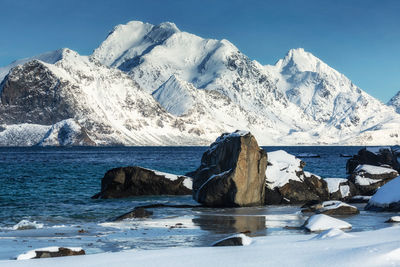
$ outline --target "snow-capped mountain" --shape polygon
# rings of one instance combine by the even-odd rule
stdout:
[[[4,73],[9,70],[0,86],[1,96],[0,119],[3,129],[0,133],[0,145],[21,145],[21,140],[26,139],[26,144],[74,145],[78,144],[175,145],[208,144],[223,132],[238,129],[251,130],[261,145],[326,144],[392,144],[400,142],[400,116],[391,108],[365,93],[347,78],[311,54],[301,49],[290,50],[286,56],[274,65],[264,66],[242,54],[233,44],[226,40],[205,39],[178,29],[175,24],[167,22],[156,26],[151,24],[133,21],[126,24],[116,26],[103,43],[89,56],[81,56],[68,48],[48,53],[48,57],[38,56],[0,69]]]
[[[391,106],[395,108],[397,113],[400,113],[400,91],[396,93],[396,95],[391,98],[387,104],[389,106]]]

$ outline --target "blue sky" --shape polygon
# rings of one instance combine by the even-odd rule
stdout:
[[[111,1],[99,0],[95,1],[73,0],[0,0],[1,15],[0,20],[0,66],[4,66],[16,59],[32,56],[47,51],[63,47],[68,47],[82,54],[90,54],[105,38],[108,33],[115,25],[125,23],[131,20],[139,20],[155,24],[165,21],[172,21],[182,30],[207,38],[228,39],[233,43],[245,54],[263,64],[272,64],[284,56],[289,49],[302,47],[342,73],[367,92],[386,103],[400,88],[400,1],[370,0],[313,0],[305,1],[219,0],[172,0],[115,0]]]

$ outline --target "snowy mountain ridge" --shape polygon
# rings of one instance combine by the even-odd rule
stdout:
[[[11,136],[23,136],[18,130],[34,135],[26,144],[57,145],[95,144],[152,145],[207,145],[223,132],[239,129],[250,130],[261,145],[330,144],[388,145],[400,142],[400,114],[364,92],[343,75],[303,49],[293,49],[274,65],[264,66],[241,53],[233,44],[226,40],[205,39],[179,30],[175,24],[168,22],[157,25],[133,21],[123,25],[116,26],[103,43],[89,56],[82,56],[69,49],[62,49],[20,61],[0,69],[6,75],[0,86],[1,97],[0,116],[3,131],[0,131],[0,145],[15,145]],[[28,129],[36,129],[34,133]]]
[[[387,104],[389,106],[391,106],[395,108],[396,112],[400,114],[400,91],[398,91],[395,96],[392,97]]]

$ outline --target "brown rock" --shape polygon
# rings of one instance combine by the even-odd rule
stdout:
[[[34,252],[36,252],[36,256],[33,258],[44,258],[59,257],[70,256],[85,255],[85,251],[82,249],[78,251],[75,251],[68,248],[61,247],[57,249],[59,250],[54,252],[52,251],[40,251],[38,250]]]
[[[93,196],[92,198],[101,198],[105,199],[116,198],[125,198],[144,195],[189,195],[192,193],[191,189],[187,188],[184,184],[185,179],[191,179],[184,176],[180,176],[175,180],[171,180],[165,177],[164,175],[156,173],[152,170],[147,169],[136,166],[132,167],[123,167],[112,169],[107,171],[102,180],[101,187],[101,192]]]
[[[218,138],[202,156],[201,165],[195,172],[193,183],[193,198],[197,201],[207,206],[227,206],[231,207],[238,206],[262,205],[264,203],[265,185],[265,173],[267,162],[267,155],[264,150],[259,147],[255,138],[251,133],[247,132],[236,131],[230,134],[225,133]]]

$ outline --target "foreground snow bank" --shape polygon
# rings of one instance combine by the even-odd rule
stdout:
[[[352,237],[347,235],[345,239],[340,238],[343,234],[338,231],[332,231],[324,237],[320,234],[320,238],[312,239],[315,235],[297,235],[275,236],[255,237],[249,246],[223,247],[174,248],[158,250],[133,250],[115,253],[106,253],[80,256],[21,261],[9,260],[0,262],[0,266],[41,267],[48,267],[52,266],[63,267],[72,266],[101,267],[116,266],[120,267],[137,266],[172,266],[176,267],[185,266],[259,266],[340,266],[400,266],[400,227],[390,227],[381,230],[352,233]]]
[[[372,209],[376,208],[379,209],[393,209],[400,210],[400,176],[399,176],[381,187],[378,190],[371,198],[368,203],[367,208]]]

